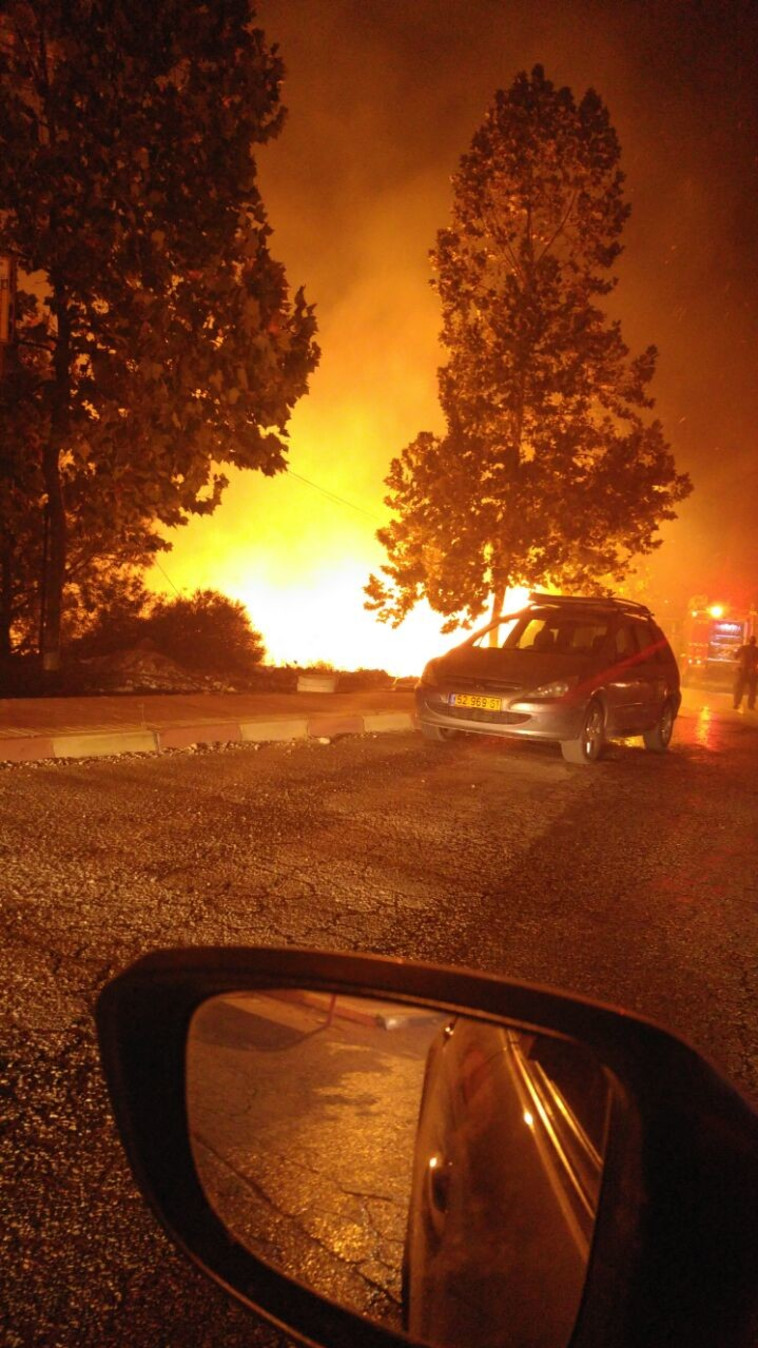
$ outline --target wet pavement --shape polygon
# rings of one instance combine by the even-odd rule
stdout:
[[[139,1196],[117,1138],[98,1063],[91,1009],[108,977],[154,947],[240,944],[354,950],[460,965],[557,986],[639,1011],[683,1034],[758,1102],[758,716],[731,711],[727,694],[689,694],[668,754],[648,754],[637,744],[613,745],[591,770],[564,763],[558,748],[480,738],[432,746],[413,733],[336,735],[233,745],[227,750],[38,760],[6,764],[0,772],[1,1080],[4,1128],[0,1143],[0,1254],[5,1282],[0,1307],[0,1343],[6,1348],[276,1348],[288,1341],[232,1303],[176,1253]]]

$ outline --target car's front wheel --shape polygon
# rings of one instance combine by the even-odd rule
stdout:
[[[445,741],[455,738],[458,734],[456,730],[420,722],[420,727],[422,735],[427,739],[438,742]]]
[[[604,715],[602,705],[594,698],[589,704],[586,710],[581,734],[577,739],[560,742],[564,759],[569,763],[586,764],[594,762],[600,757],[604,741]]]
[[[675,716],[671,701],[666,701],[662,709],[657,723],[650,729],[643,733],[643,739],[646,749],[655,752],[663,752],[668,748],[672,735]]]

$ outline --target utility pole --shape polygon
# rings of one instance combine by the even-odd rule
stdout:
[[[0,447],[2,443],[6,396],[6,370],[10,363],[7,359],[9,349],[15,338],[15,307],[17,270],[15,257],[0,254]],[[9,538],[4,533],[0,538],[0,658],[4,662],[10,655],[10,637],[11,603],[10,593],[11,577],[11,547]]]
[[[17,267],[15,257],[0,254],[0,379],[4,375],[6,348],[13,343],[15,335],[15,311],[17,276]]]

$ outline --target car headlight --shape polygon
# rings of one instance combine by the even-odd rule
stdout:
[[[421,675],[420,684],[423,687],[433,687],[438,685],[438,673],[435,661],[431,661],[425,666]]]
[[[578,677],[572,677],[555,680],[518,695],[518,702],[524,702],[555,699],[565,696],[578,683]]]

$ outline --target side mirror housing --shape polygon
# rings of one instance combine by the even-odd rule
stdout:
[[[418,1060],[420,1111],[396,1164],[414,1164],[402,1274],[402,1318],[414,1341],[477,1348],[456,1287],[474,1275],[448,1259],[443,1280],[431,1273],[443,1233],[450,1246],[453,1201],[471,1202],[477,1183],[473,1156],[492,1160],[500,1136],[512,1174],[521,1177],[526,1207],[513,1208],[513,1225],[555,1203],[554,1234],[562,1221],[584,1258],[576,1297],[563,1344],[548,1335],[547,1348],[753,1348],[758,1338],[758,1115],[696,1051],[648,1021],[556,991],[464,971],[365,956],[269,949],[197,948],[158,952],[139,961],[105,987],[96,1008],[101,1055],[121,1136],[137,1182],[169,1234],[203,1270],[249,1307],[303,1341],[329,1348],[381,1348],[409,1341],[401,1326],[351,1302],[328,1272],[314,1278],[304,1262],[294,1275],[268,1229],[257,1231],[254,1205],[240,1209],[240,1155],[244,1154],[244,1185],[256,1180],[251,1154],[276,1115],[279,1174],[290,1185],[296,1166],[304,1203],[308,1198],[309,1171],[282,1122],[306,1093],[319,1105],[305,1133],[336,1157],[341,1141],[325,1143],[324,1119],[339,1115],[344,1081],[337,1090],[324,1064],[359,1075],[376,1042],[355,1026],[378,1025],[385,1037],[376,1070],[388,1078],[386,1036],[393,1024],[408,1022],[398,1061]],[[292,1045],[317,1044],[301,1079],[292,1078]],[[256,1096],[255,1127],[230,1129],[226,1117],[246,1110]],[[445,1311],[431,1318],[422,1309],[426,1284]],[[529,1133],[505,1133],[509,1112]],[[592,1221],[586,1222],[574,1195],[580,1188]],[[522,1262],[515,1286],[527,1287],[529,1267]],[[518,1348],[519,1337],[491,1339]],[[602,1174],[593,1172],[592,1152],[600,1157]],[[529,1305],[532,1324],[544,1307]],[[550,1249],[571,1249],[564,1237]]]

